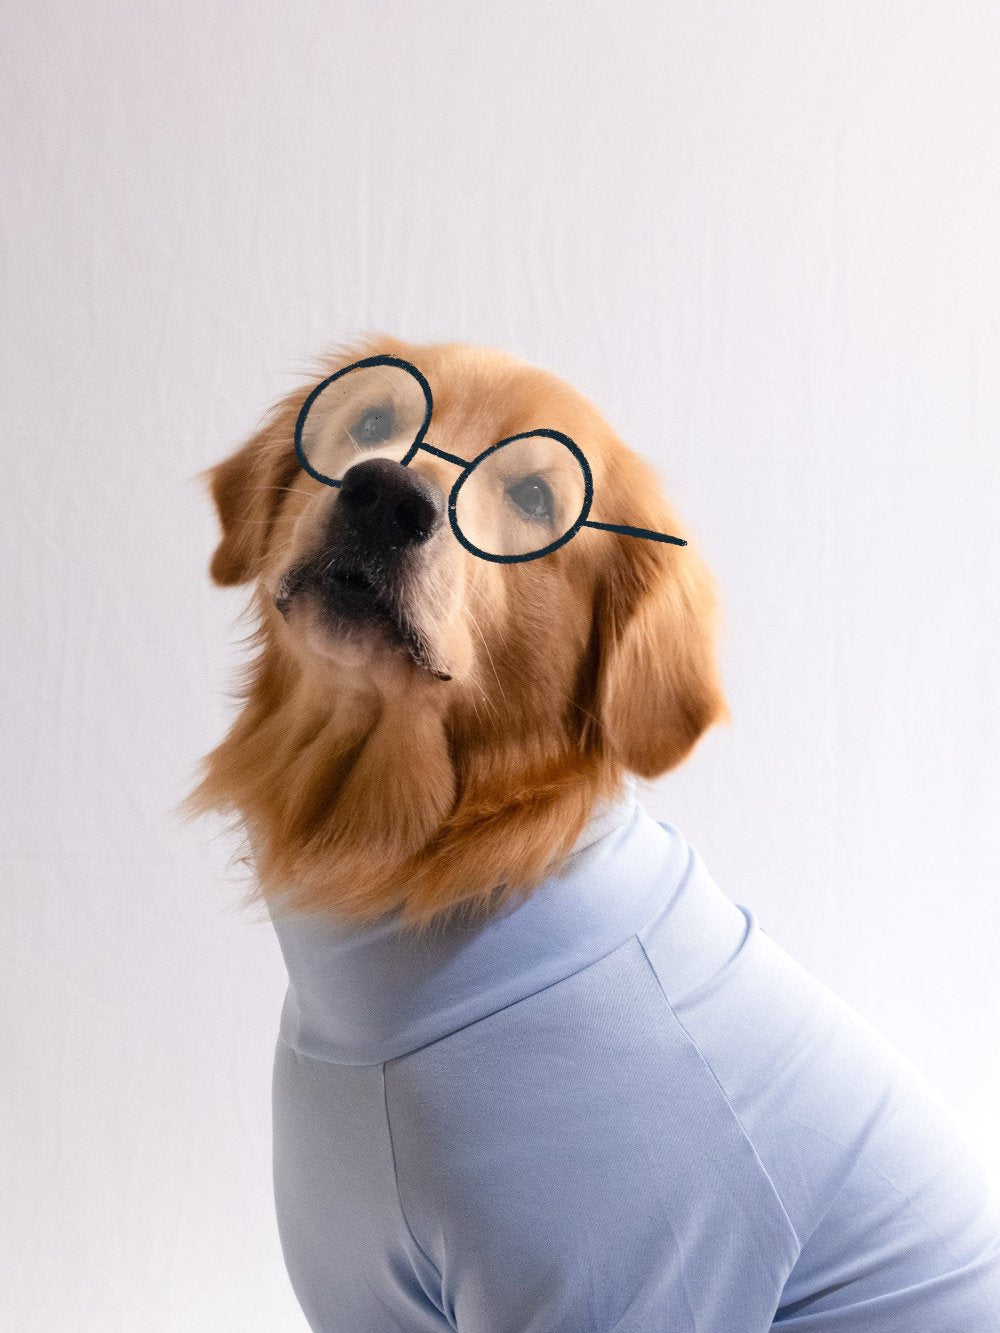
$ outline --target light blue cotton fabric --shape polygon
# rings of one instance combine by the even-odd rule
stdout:
[[[989,1333],[1000,1328],[1000,1204],[959,1118],[910,1064],[849,1006],[803,969],[762,930],[753,911],[726,898],[679,830],[643,811],[630,780],[623,798],[596,812],[558,875],[478,930],[458,928],[419,943],[399,930],[395,915],[358,932],[291,915],[273,918],[290,977],[274,1064],[274,1184],[281,1242],[291,1282],[312,1328],[327,1333],[409,1333],[456,1328],[463,1333],[794,1333]]]

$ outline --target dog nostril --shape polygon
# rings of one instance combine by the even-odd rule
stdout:
[[[424,541],[431,533],[437,513],[436,507],[422,495],[417,494],[404,498],[395,508],[395,519],[404,534],[418,541]]]
[[[359,510],[371,509],[380,498],[381,490],[377,483],[371,481],[357,480],[350,486],[342,486],[340,499],[352,509]]]

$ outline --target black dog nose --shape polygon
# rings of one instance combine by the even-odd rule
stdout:
[[[410,468],[390,459],[374,458],[354,465],[345,473],[340,487],[338,504],[343,506],[352,525],[359,534],[389,546],[402,546],[426,541],[442,522],[445,507],[443,494],[435,485]]]

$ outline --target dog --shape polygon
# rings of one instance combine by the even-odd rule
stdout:
[[[242,709],[183,806],[184,815],[226,811],[246,835],[255,878],[247,901],[265,904],[290,974],[273,1066],[274,1180],[279,1232],[289,1278],[312,1329],[348,1333],[458,1329],[465,1333],[754,1333],[757,1329],[1000,1331],[1000,1207],[961,1121],[900,1053],[766,935],[752,909],[726,898],[679,829],[650,817],[636,799],[636,778],[654,779],[681,764],[712,725],[730,722],[717,657],[719,600],[714,580],[650,464],[622,441],[592,403],[560,378],[500,350],[453,343],[414,345],[381,333],[322,357],[316,377],[281,400],[251,439],[203,474],[223,533],[209,569],[217,586],[251,586],[255,655],[241,684]]]

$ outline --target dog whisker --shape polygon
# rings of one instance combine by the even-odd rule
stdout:
[[[509,708],[509,704],[504,693],[501,681],[494,662],[485,636],[470,609],[466,606],[465,610],[467,615],[479,634],[483,642],[484,647],[503,699],[505,704]]]

